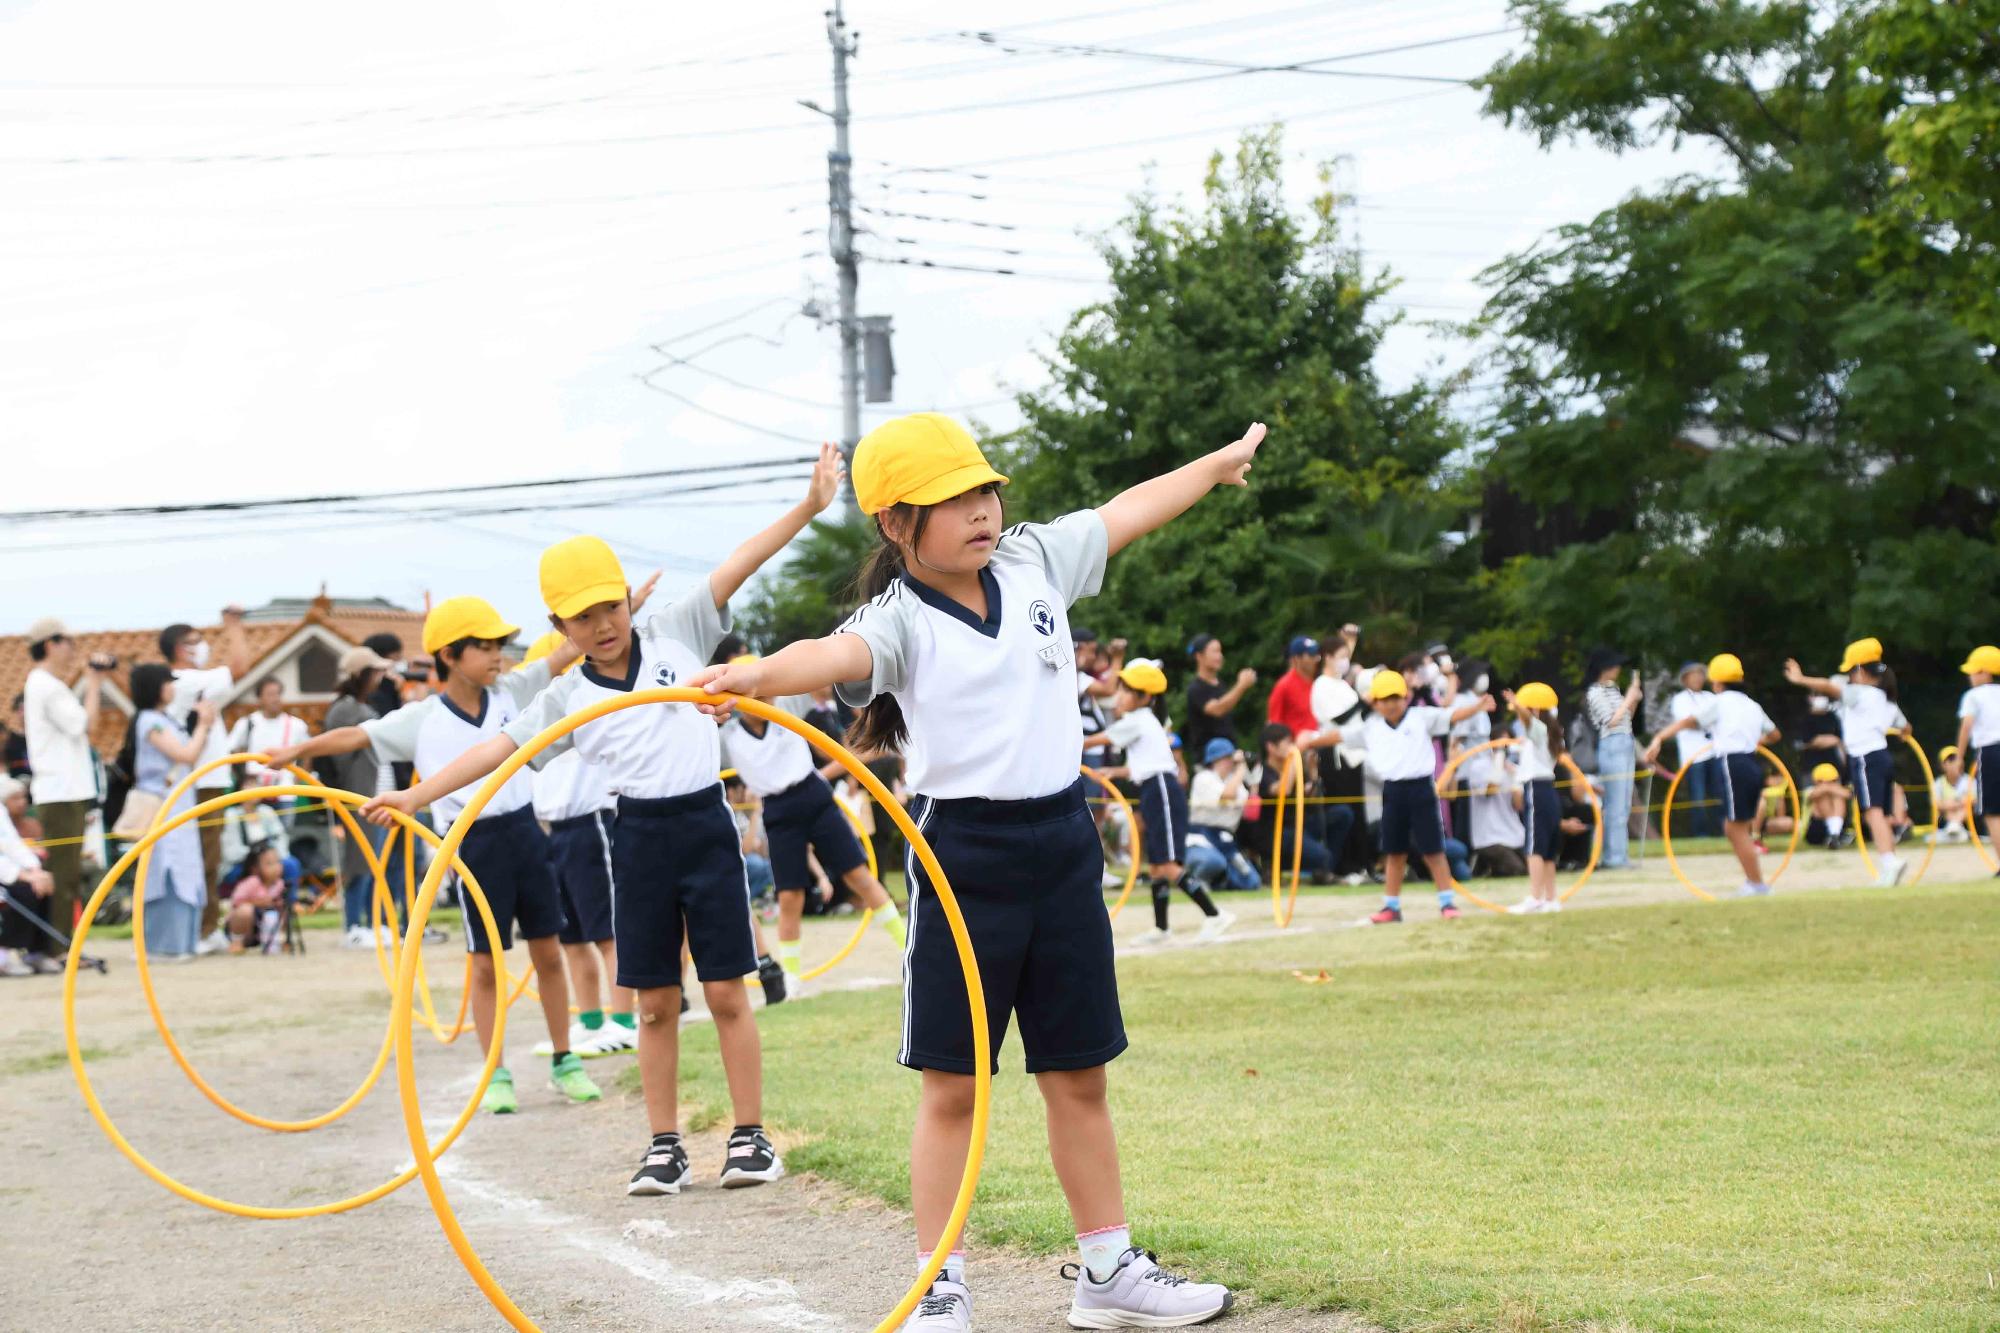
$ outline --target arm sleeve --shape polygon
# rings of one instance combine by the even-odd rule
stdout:
[[[1720,709],[1718,697],[1711,695],[1693,700],[1690,706],[1690,712],[1702,730],[1712,732],[1720,718]],[[1765,731],[1770,728],[1766,724]]]
[[[86,711],[81,701],[67,688],[58,683],[41,694],[43,698],[42,713],[53,728],[64,735],[74,738],[84,737],[88,720]]]
[[[0,878],[15,880],[26,870],[39,868],[41,863],[33,850],[26,845],[5,809],[0,807]]]
[[[1972,694],[1969,690],[1962,695],[1957,711],[1957,715],[1960,719],[1976,716],[1977,708]]]
[[[1140,713],[1136,710],[1122,716],[1110,724],[1103,733],[1111,739],[1118,748],[1127,749],[1144,734],[1144,724]]]
[[[497,681],[497,687],[505,692],[519,708],[524,706],[551,683],[552,675],[546,658],[505,673]]]
[[[709,577],[704,573],[696,583],[672,603],[647,619],[641,632],[648,637],[663,637],[679,642],[706,662],[732,627],[733,619],[728,607],[717,608]]]
[[[229,731],[226,738],[229,751],[233,753],[240,753],[248,750],[249,715],[244,715]]]
[[[1338,728],[1343,743],[1351,746],[1365,744],[1367,717],[1358,717]]]
[[[519,714],[500,731],[519,747],[524,745],[536,735],[564,717],[568,711],[568,692],[563,685],[570,677],[566,676],[550,682],[522,706]],[[556,758],[572,749],[574,731],[554,741],[529,762],[530,768],[539,771]],[[410,710],[406,708],[390,715],[392,719]]]
[[[1108,558],[1108,532],[1101,517],[1094,509],[1075,512],[1047,524],[1022,524],[1003,533],[1003,540],[1024,550],[1042,567],[1049,580],[1068,604],[1096,594],[1100,589]]]
[[[1424,726],[1431,736],[1447,736],[1452,730],[1451,713],[1447,709],[1431,707],[1424,710],[1428,715]]]
[[[378,758],[386,763],[414,763],[415,747],[424,720],[436,706],[434,696],[398,709],[385,717],[363,721],[359,726],[368,735],[371,746]]]
[[[1776,723],[1772,720],[1767,711],[1760,709],[1759,716],[1760,736],[1777,729]]]
[[[835,632],[859,636],[871,652],[871,674],[867,680],[837,684],[837,696],[850,707],[863,707],[878,694],[899,692],[906,687],[908,646],[915,632],[915,599],[902,591],[898,585],[860,608]]]

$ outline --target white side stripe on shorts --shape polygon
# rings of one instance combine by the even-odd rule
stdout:
[[[908,915],[903,963],[903,998],[902,1031],[899,1055],[900,1063],[910,1060],[913,1007],[910,958],[915,947],[919,925],[919,882],[917,861],[913,844],[906,846],[906,890]],[[916,821],[917,832],[926,835],[935,807],[935,802],[925,798],[923,808]]]
[[[592,814],[593,822],[598,834],[602,851],[606,873],[608,890],[608,901],[614,940],[615,936],[616,902],[611,839],[605,824],[605,812],[600,810]]]
[[[1161,804],[1167,850],[1171,853],[1175,843],[1175,831],[1173,823],[1173,813],[1171,807],[1170,790],[1167,785],[1169,775],[1162,773],[1154,776],[1160,787]]]

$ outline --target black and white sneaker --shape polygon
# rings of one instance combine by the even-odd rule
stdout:
[[[731,1134],[720,1182],[723,1188],[739,1188],[777,1181],[785,1174],[784,1165],[761,1126],[739,1126]]]
[[[657,1136],[649,1147],[640,1167],[628,1183],[627,1194],[634,1196],[677,1195],[691,1176],[689,1158],[677,1134]]]
[[[758,960],[757,974],[768,1006],[783,1003],[788,997],[787,979],[781,965],[768,955]]]

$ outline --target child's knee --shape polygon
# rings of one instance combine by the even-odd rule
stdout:
[[[747,988],[738,981],[733,980],[721,982],[702,982],[705,1002],[713,1019],[718,1022],[726,1022],[738,1019],[750,1013]]]
[[[635,1011],[638,1023],[646,1027],[656,1027],[669,1024],[677,1024],[679,1017],[679,992],[677,988],[650,988],[637,991],[635,998]]]
[[[945,1074],[934,1071],[926,1071],[921,1094],[922,1107],[927,1114],[937,1117],[968,1121],[973,1116],[976,1104],[975,1079],[968,1075]]]

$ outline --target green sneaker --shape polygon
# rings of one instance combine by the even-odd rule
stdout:
[[[509,1069],[502,1067],[495,1070],[482,1099],[482,1110],[491,1114],[511,1114],[517,1111],[518,1105],[514,1083]]]
[[[552,1065],[550,1076],[551,1086],[575,1103],[586,1103],[600,1100],[602,1095],[600,1090],[585,1072],[581,1060],[575,1052],[568,1052]]]

